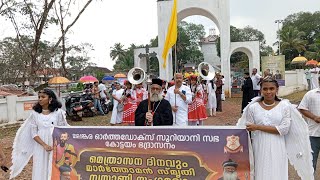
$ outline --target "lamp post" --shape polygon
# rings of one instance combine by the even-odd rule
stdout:
[[[280,48],[280,37],[281,39],[280,34],[280,24],[284,22],[284,20],[282,20],[278,19],[280,20],[275,20],[275,24],[276,22],[278,25],[278,32],[279,34],[278,47],[279,52],[278,55],[282,54],[281,53]]]

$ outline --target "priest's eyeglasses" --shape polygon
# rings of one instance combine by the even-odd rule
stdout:
[[[151,90],[159,90],[157,91],[161,90],[161,88],[155,87],[151,87]]]

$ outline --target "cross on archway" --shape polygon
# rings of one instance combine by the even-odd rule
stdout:
[[[147,46],[145,47],[146,53],[144,54],[140,53],[138,56],[141,60],[144,56],[146,59],[147,68],[146,73],[148,77],[150,74],[150,58],[153,57],[157,57],[157,53],[155,52],[149,53],[149,45],[145,45]]]

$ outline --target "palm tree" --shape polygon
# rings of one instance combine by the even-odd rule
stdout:
[[[296,51],[299,53],[306,51],[306,47],[307,41],[302,39],[303,36],[305,36],[305,32],[301,31],[300,31],[295,27],[290,26],[286,28],[285,28],[280,32],[281,44],[281,51],[282,53],[286,53],[288,51]]]
[[[118,72],[122,72],[129,71],[132,67],[133,69],[134,63],[133,56],[132,56],[129,54],[125,55],[127,56],[122,57],[116,61],[116,64],[114,65],[114,69],[120,71]]]
[[[291,67],[290,63],[293,58],[299,56],[299,54],[305,55],[304,54],[304,53],[306,50],[307,41],[302,39],[305,35],[305,32],[301,31],[299,31],[296,27],[290,26],[289,26],[284,28],[280,31],[281,45],[281,51],[285,56],[286,61],[285,59],[286,68],[291,68]]]
[[[308,47],[308,51],[305,53],[305,57],[309,59],[319,59],[320,57],[320,38],[316,39],[314,43],[309,45]]]
[[[115,43],[113,47],[109,47],[111,48],[110,55],[110,56],[112,59],[113,60],[119,59],[125,56],[126,54],[126,50],[123,49],[124,45],[123,45],[120,43]]]
[[[136,45],[135,44],[131,44],[129,48],[125,50],[123,50],[119,47],[123,47],[120,43],[116,43],[118,44],[115,44],[115,48],[117,45],[118,51],[114,54],[118,54],[117,57],[116,64],[114,65],[114,69],[119,71],[120,72],[129,71],[132,67],[133,69],[134,63],[134,50],[136,47]],[[112,52],[111,50],[111,52],[110,55]],[[120,52],[122,53],[117,53]],[[122,50],[119,50],[120,49]]]

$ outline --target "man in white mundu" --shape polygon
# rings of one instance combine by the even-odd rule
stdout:
[[[175,76],[175,85],[169,88],[165,97],[165,99],[169,101],[171,105],[172,109],[173,117],[173,125],[176,126],[187,126],[188,124],[188,104],[192,102],[192,96],[191,91],[189,87],[182,84],[183,80],[183,75],[180,73],[176,73]]]
[[[112,115],[110,121],[110,123],[111,125],[120,124],[122,123],[123,112],[118,110],[117,106],[123,102],[122,98],[124,90],[124,88],[123,90],[118,82],[115,82],[115,85],[116,89],[114,89],[112,94],[113,98],[113,106]]]

